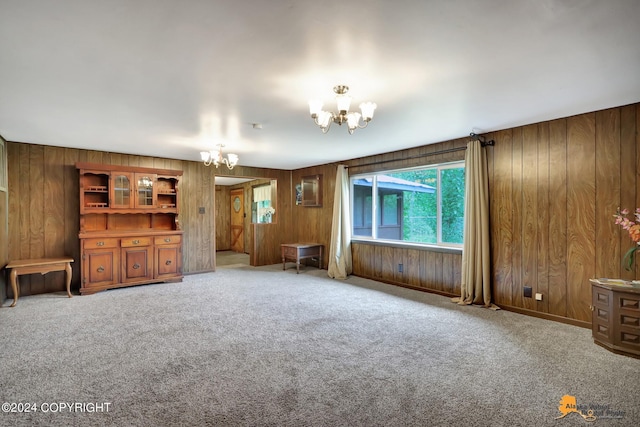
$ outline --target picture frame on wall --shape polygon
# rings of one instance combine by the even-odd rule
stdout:
[[[307,176],[303,177],[301,182],[302,192],[302,205],[306,207],[322,207],[322,182],[323,174],[316,174],[318,175]]]

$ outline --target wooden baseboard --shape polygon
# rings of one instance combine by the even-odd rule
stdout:
[[[590,322],[582,321],[552,314],[539,312],[532,310],[503,305],[497,305],[502,309],[516,313],[549,320],[572,325],[589,329],[591,329],[592,326]],[[402,283],[384,279],[354,274],[355,276],[364,278],[388,284],[415,290],[441,295],[447,297],[459,297],[459,295],[432,289],[413,286]]]

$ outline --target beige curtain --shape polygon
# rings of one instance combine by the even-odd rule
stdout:
[[[349,182],[347,170],[344,165],[338,165],[335,188],[332,225],[331,241],[329,253],[328,272],[328,276],[332,278],[342,279],[346,279],[352,272],[351,235],[350,210]]]
[[[497,309],[499,308],[491,303],[490,248],[489,215],[488,177],[486,152],[480,141],[469,141],[465,155],[465,206],[464,241],[462,258],[461,287],[461,297],[453,300],[459,304],[481,304],[488,308]]]

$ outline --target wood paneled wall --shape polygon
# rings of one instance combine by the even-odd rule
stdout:
[[[0,189],[0,270],[2,270],[9,260],[8,227],[8,191],[5,189]],[[7,143],[0,135],[0,144],[2,144],[2,149],[0,155],[4,156],[4,159],[0,159],[0,174],[4,177],[7,172],[5,168],[8,164],[7,160]],[[7,298],[7,276],[4,274],[0,274],[0,304]],[[6,182],[4,178],[0,178],[0,181]]]
[[[625,106],[489,133],[486,138],[495,140],[495,146],[487,148],[489,167],[493,297],[496,304],[523,313],[588,326],[591,320],[591,289],[588,278],[601,277],[637,279],[639,266],[631,273],[621,267],[621,256],[632,244],[627,234],[614,224],[613,214],[619,206],[632,211],[640,205],[640,136],[640,104]],[[397,248],[359,243],[353,243],[354,274],[404,286],[420,288],[448,295],[459,295],[461,255],[418,249]],[[412,149],[347,161],[351,174],[458,160],[463,158],[464,151],[435,156],[419,157],[431,152],[466,146],[466,138]],[[523,297],[525,285],[543,296],[542,301]],[[397,273],[399,263],[403,264],[404,274]],[[325,195],[326,204],[331,203],[332,196]]]
[[[640,172],[640,103],[494,132],[485,136],[495,140],[495,146],[488,148],[491,221],[493,299],[499,305],[516,311],[587,326],[591,318],[589,277],[638,278],[638,264],[632,273],[621,268],[621,256],[631,245],[630,238],[613,223],[613,215],[618,206],[632,210],[640,204],[638,192]],[[204,167],[201,163],[7,142],[9,165],[9,259],[69,254],[78,260],[78,179],[74,164],[78,161],[171,168],[185,171],[180,185],[181,225],[185,231],[184,270],[188,273],[213,270],[216,244],[214,178],[215,168]],[[273,224],[251,225],[249,246],[254,266],[280,262],[280,243],[310,241],[324,244],[328,256],[330,239],[336,164],[329,164],[292,171],[236,166],[227,176],[269,178],[278,180],[277,222]],[[353,243],[354,274],[449,295],[459,295],[461,254],[454,253]],[[429,153],[466,146],[466,138],[347,161],[350,174],[461,160],[465,151],[434,155]],[[323,207],[313,208],[295,205],[295,186],[305,175],[323,174]],[[62,276],[51,273],[43,277],[33,276],[24,279],[22,288],[25,294],[63,289]],[[544,295],[542,302],[522,296],[525,285]],[[79,279],[79,265],[74,264],[74,287]],[[205,207],[205,215],[198,213],[198,207]],[[401,262],[404,273],[396,272]]]
[[[496,132],[490,136],[496,140],[496,146],[489,150],[494,299],[499,305],[586,323],[591,321],[591,289],[588,278],[601,277],[635,279],[638,271],[628,272],[621,267],[621,257],[633,242],[614,223],[613,215],[619,206],[633,211],[640,203],[637,192],[640,160],[638,129],[640,122],[640,106],[635,104]],[[534,293],[543,293],[543,301],[523,297],[524,286],[532,287]]]
[[[79,223],[79,181],[75,163],[82,162],[164,168],[182,170],[183,174],[178,190],[180,207],[179,224],[184,231],[183,256],[183,270],[185,274],[215,270],[216,245],[214,177],[215,168],[205,166],[199,162],[195,162],[86,150],[8,142],[7,147],[8,159],[9,187],[8,220],[9,224],[8,259],[48,257],[69,255],[74,258],[72,287],[78,290],[80,278],[80,252],[78,235]],[[28,275],[20,277],[21,293],[25,295],[64,290],[64,274],[53,272],[46,275]],[[290,188],[290,172],[237,166],[232,172],[238,176],[275,177],[285,183],[284,188]],[[284,224],[290,220],[290,208],[285,203],[280,207]],[[273,254],[280,243],[273,241],[264,249],[267,254]],[[278,232],[279,240],[288,240],[286,236],[287,228],[279,225]],[[288,191],[282,199],[291,198]],[[269,261],[278,262],[273,256]],[[200,213],[200,208],[204,208],[204,214]]]
[[[294,211],[293,232],[293,242],[318,243],[324,245],[323,268],[328,268],[328,263],[333,211],[333,203],[335,188],[337,164],[329,164],[327,165],[317,166],[293,171],[292,176],[293,194],[292,206]],[[295,186],[301,183],[303,176],[313,176],[318,174],[322,175],[322,199],[323,203],[321,207],[309,207],[295,204]]]

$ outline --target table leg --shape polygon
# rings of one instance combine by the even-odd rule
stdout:
[[[14,307],[16,305],[18,298],[17,274],[17,269],[12,269],[10,275],[10,282],[11,284],[14,297],[14,300],[10,307]]]
[[[69,298],[73,297],[70,291],[70,287],[72,279],[72,269],[70,263],[66,263],[65,267],[66,285],[67,293]]]

